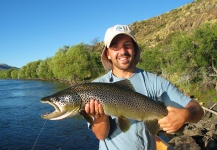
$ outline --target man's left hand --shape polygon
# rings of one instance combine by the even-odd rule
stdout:
[[[189,110],[185,108],[182,109],[176,108],[169,106],[167,108],[168,111],[168,115],[158,121],[159,124],[162,129],[168,133],[173,133],[175,132],[182,127],[185,123],[189,115]]]

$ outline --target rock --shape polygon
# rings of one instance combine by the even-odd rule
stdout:
[[[202,131],[200,128],[196,128],[192,130],[189,130],[187,129],[183,131],[184,134],[190,136],[203,136]]]
[[[204,82],[206,83],[202,83],[200,87],[201,91],[204,92],[210,90],[215,89],[215,84],[217,83],[211,82]]]
[[[217,115],[213,115],[211,119],[211,123],[216,125],[217,123]]]
[[[205,116],[197,123],[187,123],[183,131],[184,135],[180,136],[176,136],[171,139],[168,143],[173,146],[175,150],[217,150],[217,115],[213,114],[214,113],[207,112]],[[215,106],[214,104],[216,103],[210,103],[205,107],[209,108],[213,108],[211,109],[215,111],[217,110],[217,105]]]
[[[173,145],[175,150],[200,150],[201,148],[191,136],[185,135],[181,135],[183,136],[176,137],[170,140],[169,143],[169,144]]]
[[[212,130],[208,132],[207,131],[206,136],[208,136],[208,137],[213,139],[213,136],[214,138],[216,134],[217,136],[216,131]]]
[[[205,149],[208,150],[216,150],[217,148],[217,143],[213,140],[212,139],[208,141],[205,143]]]

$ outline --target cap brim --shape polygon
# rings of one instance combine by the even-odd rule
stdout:
[[[106,70],[112,70],[113,66],[112,68],[112,63],[110,61],[107,56],[107,49],[105,46],[104,48],[101,55],[101,60],[103,65]]]
[[[116,33],[118,34],[114,34],[111,38],[110,36],[110,40],[106,42],[108,43],[105,44],[105,47],[109,48],[110,45],[113,39],[118,35],[122,34],[126,35],[130,37],[135,41],[136,41],[135,37],[130,34],[126,33]],[[104,43],[105,43],[105,42],[104,41]]]

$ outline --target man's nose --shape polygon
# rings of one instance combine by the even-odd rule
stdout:
[[[126,53],[127,51],[127,49],[125,45],[123,45],[119,48],[119,52],[122,53]]]

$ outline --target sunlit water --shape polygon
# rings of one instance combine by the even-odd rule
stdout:
[[[87,127],[87,123],[83,118],[79,117],[70,118],[56,121],[44,120],[40,117],[42,113],[53,111],[53,107],[47,104],[40,103],[40,99],[45,96],[52,94],[63,89],[68,86],[57,82],[34,81],[28,80],[0,80],[0,149],[3,150],[67,150],[87,150],[85,149],[92,150],[98,149],[98,141],[93,134]]]

